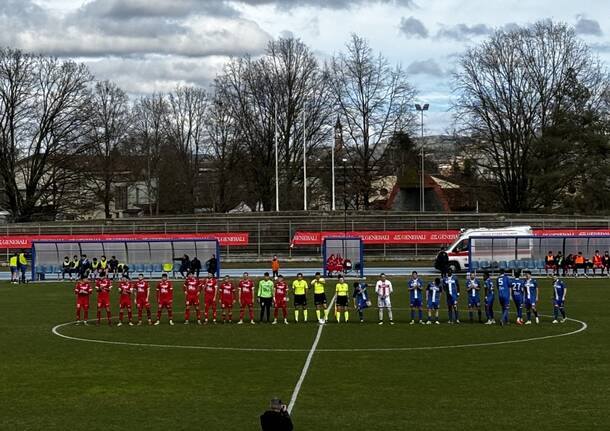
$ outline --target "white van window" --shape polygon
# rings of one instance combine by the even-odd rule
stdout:
[[[461,252],[468,251],[469,245],[469,240],[467,239],[465,239],[461,241],[455,246],[454,252]]]

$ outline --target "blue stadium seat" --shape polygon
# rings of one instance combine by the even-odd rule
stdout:
[[[55,274],[57,271],[57,266],[55,265],[50,265],[46,267],[46,269],[45,273],[50,274]]]
[[[537,260],[536,261],[536,269],[544,269],[545,267],[545,261],[541,259]]]
[[[490,262],[485,260],[484,260],[480,262],[480,268],[485,269],[491,268],[490,267]]]
[[[491,266],[492,269],[496,269],[500,266],[499,265],[497,261],[492,261],[490,266]]]
[[[143,272],[147,273],[151,275],[152,275],[153,269],[153,265],[151,264],[146,264],[145,263]]]
[[[521,270],[526,269],[528,262],[529,261],[525,260],[522,259],[517,262],[517,268]]]
[[[508,269],[508,262],[506,261],[501,261],[498,263],[498,267],[501,269]]]
[[[510,260],[508,263],[508,269],[514,271],[516,268],[517,270],[517,261],[513,260]]]
[[[44,265],[36,265],[35,270],[35,271],[37,274],[41,273],[45,273],[46,271],[46,266]]]
[[[144,271],[144,265],[142,264],[134,264],[133,267],[133,272],[138,273],[143,273]]]
[[[153,267],[153,272],[157,273],[161,273],[163,272],[163,268],[162,264],[155,264]]]

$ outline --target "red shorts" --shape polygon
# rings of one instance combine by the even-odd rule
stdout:
[[[161,300],[160,302],[159,300],[158,307],[161,308],[168,308],[172,306],[172,301],[170,300]]]
[[[89,308],[89,296],[78,296],[77,299],[77,307]]]
[[[97,307],[99,308],[103,308],[110,307],[110,301],[109,297],[105,296],[100,296],[102,297],[98,297],[97,303]]]
[[[283,308],[287,306],[286,299],[287,298],[275,298],[275,307],[278,308]]]
[[[249,298],[242,298],[241,301],[241,307],[249,306],[253,306],[253,298],[251,297]]]
[[[120,308],[130,308],[131,306],[131,298],[129,297],[121,297],[120,300]]]
[[[232,308],[233,306],[233,300],[228,300],[230,301],[222,301],[221,304],[221,308]]]
[[[205,305],[213,305],[215,302],[213,297],[205,297],[204,302],[205,300]]]
[[[196,297],[187,297],[186,300],[186,305],[189,306],[199,306],[200,304],[200,300],[198,296]]]
[[[145,298],[141,299],[138,298],[137,301],[137,307],[140,308],[146,307],[144,308],[150,308],[150,304]]]

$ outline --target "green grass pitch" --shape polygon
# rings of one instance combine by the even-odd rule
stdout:
[[[338,325],[333,320],[325,326],[292,413],[296,430],[356,430],[575,429],[610,429],[606,408],[610,399],[610,280],[568,280],[567,316],[586,322],[589,328],[574,335],[516,343],[440,349],[333,351],[339,349],[387,349],[479,344],[536,338],[576,331],[582,326],[574,321],[554,326],[546,316],[539,326],[490,327],[478,324],[410,326],[405,278],[393,278],[396,326],[377,326],[375,309],[367,310],[367,322],[361,325],[351,309],[351,323]],[[288,403],[318,329],[312,305],[308,324],[295,324],[290,310],[290,325],[182,325],[183,297],[179,288],[175,295],[176,326],[138,327],[64,326],[60,333],[72,337],[131,343],[208,347],[265,348],[269,351],[249,351],[103,344],[59,338],[50,331],[56,325],[74,319],[74,301],[71,283],[35,283],[16,287],[4,282],[0,286],[0,429],[5,430],[237,430],[255,430],[271,396],[278,396]],[[550,279],[540,279],[541,313],[551,315]],[[112,295],[113,316],[118,315],[116,288]],[[463,299],[460,305],[462,322],[468,320]],[[89,318],[95,316],[94,294]],[[443,323],[448,314],[441,308]]]

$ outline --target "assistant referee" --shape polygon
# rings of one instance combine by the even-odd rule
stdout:
[[[307,322],[308,313],[307,310],[307,299],[306,294],[308,287],[307,282],[303,278],[303,273],[297,273],[297,279],[293,281],[292,286],[294,294],[295,316],[295,322],[299,322],[299,307],[303,312],[304,322]]]
[[[324,321],[327,323],[328,319],[327,300],[325,292],[325,279],[321,277],[321,273],[317,272],[314,279],[310,282],[314,290],[314,302],[316,309],[316,313],[318,321],[320,321],[322,311],[324,314]]]

